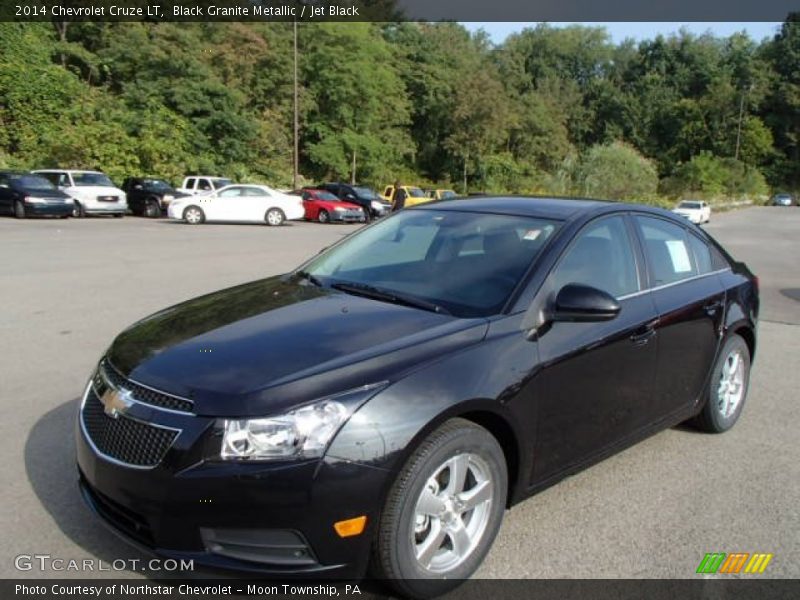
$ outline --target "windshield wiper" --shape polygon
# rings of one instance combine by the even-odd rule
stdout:
[[[315,276],[307,271],[302,270],[295,272],[295,275],[305,280],[318,287],[323,287],[323,283]]]
[[[440,305],[415,297],[389,290],[385,290],[365,284],[341,282],[332,284],[331,287],[344,292],[387,302],[418,308],[436,313],[449,315],[451,313]]]

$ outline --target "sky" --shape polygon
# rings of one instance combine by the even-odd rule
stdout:
[[[578,23],[582,25],[606,27],[614,43],[618,43],[627,38],[632,38],[638,41],[645,39],[651,39],[660,34],[667,35],[678,31],[683,27],[694,33],[699,34],[709,31],[717,36],[725,37],[737,32],[744,30],[754,39],[758,41],[766,37],[770,37],[777,32],[781,24],[777,22],[694,22],[690,23],[668,22],[613,22],[609,23]],[[504,41],[508,35],[536,25],[538,23],[508,22],[481,23],[468,22],[463,24],[471,31],[483,29],[489,34],[493,42],[498,44]],[[550,23],[555,27],[569,25],[573,23]]]

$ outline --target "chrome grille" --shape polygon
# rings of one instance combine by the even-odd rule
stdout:
[[[138,421],[123,414],[109,417],[93,385],[88,388],[81,412],[81,416],[84,432],[98,453],[119,462],[133,466],[147,468],[155,467],[161,462],[179,434],[176,430]]]
[[[102,395],[105,390],[105,384],[103,377],[115,387],[122,387],[131,392],[132,398],[138,402],[174,411],[192,413],[194,407],[193,402],[154,390],[127,379],[116,370],[106,358],[100,364],[94,382],[98,394]]]

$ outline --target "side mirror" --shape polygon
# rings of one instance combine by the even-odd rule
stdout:
[[[616,317],[620,311],[620,306],[616,298],[604,291],[588,286],[572,283],[565,286],[557,293],[551,315],[551,321],[582,322],[597,322],[610,320]]]

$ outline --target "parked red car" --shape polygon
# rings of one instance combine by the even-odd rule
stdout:
[[[324,190],[308,188],[301,189],[301,195],[305,209],[305,220],[315,220],[321,223],[338,222],[365,222],[365,215],[362,208],[355,204],[339,200],[336,196],[329,192]]]

